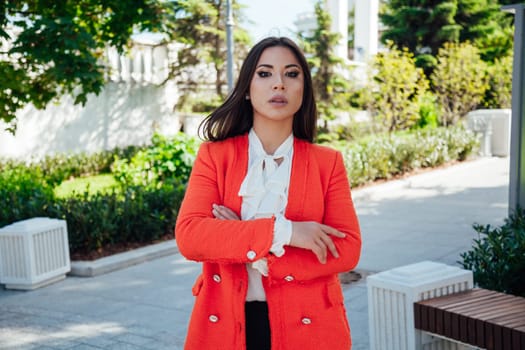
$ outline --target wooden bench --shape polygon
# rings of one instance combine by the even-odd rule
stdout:
[[[483,289],[476,288],[471,290],[426,300],[414,303],[414,316],[415,328],[439,336],[451,339],[466,344],[490,350],[525,350],[525,298]]]

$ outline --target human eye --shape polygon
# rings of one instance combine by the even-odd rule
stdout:
[[[299,76],[300,74],[301,73],[297,70],[293,70],[286,73],[287,78],[288,77],[295,78]]]
[[[258,71],[257,74],[259,77],[264,78],[271,76],[271,73],[267,71]]]

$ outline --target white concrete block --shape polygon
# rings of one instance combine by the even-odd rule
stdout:
[[[414,302],[459,292],[473,288],[473,272],[455,267],[430,261],[424,261],[419,263],[404,266],[367,276],[370,350],[406,350],[433,349],[438,350],[450,348],[449,341],[429,336],[422,337],[422,332],[414,328]]]
[[[66,274],[70,271],[70,260],[66,221],[42,217],[38,217],[13,223],[0,229],[0,281],[7,289],[19,289],[30,290],[64,279]]]

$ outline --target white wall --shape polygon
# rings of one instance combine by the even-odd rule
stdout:
[[[175,88],[169,84],[163,86],[108,82],[99,96],[91,95],[85,107],[73,105],[71,96],[62,98],[58,104],[50,105],[44,110],[36,110],[31,104],[18,113],[18,128],[15,136],[3,130],[3,125],[0,134],[0,157],[24,159],[38,159],[48,154],[74,152],[92,152],[130,145],[147,143],[155,130],[168,135],[180,130],[178,119],[172,110],[173,105],[171,101],[176,94]]]
[[[180,44],[164,42],[161,35],[147,34],[133,36],[134,44],[128,55],[121,55],[113,48],[107,48],[106,55],[108,63],[107,82],[102,92],[98,95],[90,95],[85,106],[74,105],[72,97],[64,96],[57,102],[49,104],[45,110],[37,110],[32,104],[17,112],[17,130],[15,136],[4,130],[6,126],[0,120],[0,158],[33,159],[41,159],[46,155],[65,153],[93,152],[131,145],[147,144],[155,131],[168,136],[172,135],[181,129],[180,119],[174,110],[180,94],[173,79],[160,86],[160,83],[167,80],[169,63],[175,61]],[[213,86],[214,76],[212,68],[204,62],[193,69],[180,79],[205,81]],[[195,133],[195,127],[188,125],[191,132]]]

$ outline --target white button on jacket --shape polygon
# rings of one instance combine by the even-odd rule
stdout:
[[[255,259],[256,255],[257,255],[255,251],[251,250],[249,251],[248,251],[247,255],[248,259],[253,260]]]

